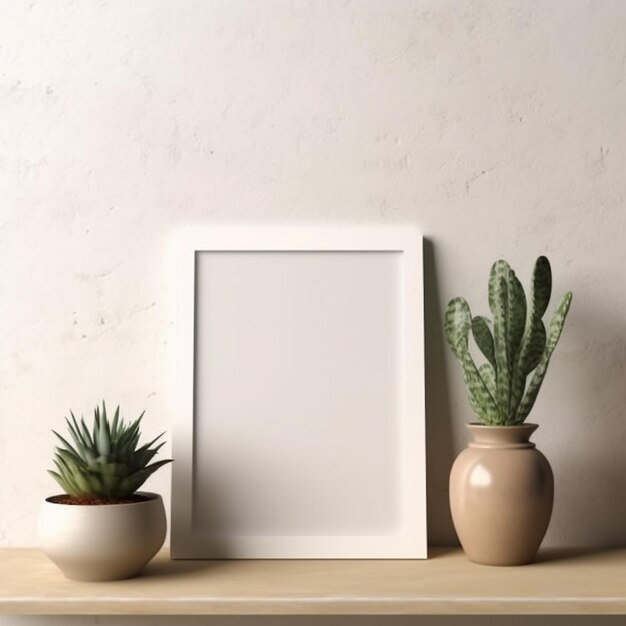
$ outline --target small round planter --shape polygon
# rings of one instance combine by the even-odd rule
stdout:
[[[43,551],[59,568],[67,578],[85,581],[102,581],[123,579],[137,576],[163,545],[166,533],[166,518],[161,495],[147,492],[137,492],[137,496],[143,496],[146,500],[131,503],[98,505],[79,505],[61,504],[54,501],[60,496],[49,497],[44,502],[39,517],[39,539]]]
[[[552,512],[554,484],[552,471],[547,460],[528,439],[538,426],[529,423],[516,426],[490,426],[468,424],[473,439],[455,461],[450,474],[450,502],[453,521],[463,549],[470,560],[482,564],[506,566],[528,564],[535,556],[547,529]]]

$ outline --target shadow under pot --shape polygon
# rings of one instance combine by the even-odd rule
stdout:
[[[41,509],[39,521],[39,537],[42,550],[59,568],[68,579],[86,581],[108,581],[136,577],[161,548],[166,537],[166,517],[161,495],[148,492],[137,492],[134,502],[110,504],[62,504],[63,496],[53,496],[45,500]]]
[[[516,426],[488,426],[477,424],[468,424],[473,439],[454,462],[450,476],[450,503],[453,522],[463,549],[470,560],[482,564],[506,566],[528,564],[535,556],[546,532],[552,512],[554,484],[553,473],[547,460],[528,439],[537,428],[537,424],[524,424]]]

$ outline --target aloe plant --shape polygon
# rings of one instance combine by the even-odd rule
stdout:
[[[90,432],[83,418],[79,422],[70,410],[71,420],[65,418],[73,444],[53,430],[61,445],[56,447],[54,461],[56,469],[49,472],[69,496],[111,499],[121,499],[130,497],[145,481],[151,474],[164,465],[171,462],[171,459],[150,463],[164,443],[153,446],[164,434],[137,448],[141,436],[140,426],[144,413],[128,425],[120,416],[119,405],[111,423],[107,416],[104,401],[100,412],[99,406],[95,408],[93,425]]]
[[[523,423],[532,409],[545,376],[551,357],[559,339],[572,299],[572,293],[568,292],[562,297],[547,328],[542,320],[551,298],[552,278],[550,263],[544,255],[535,262],[529,302],[519,279],[505,260],[496,260],[491,269],[488,288],[488,299],[493,321],[481,316],[473,317],[466,299],[457,297],[450,301],[445,312],[445,334],[452,351],[463,367],[466,386],[470,403],[480,422],[489,425],[515,425]],[[470,333],[486,361],[478,367],[470,352],[469,345]]]

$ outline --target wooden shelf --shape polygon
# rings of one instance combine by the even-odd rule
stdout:
[[[194,615],[271,615],[496,614],[626,614],[626,548],[602,551],[548,551],[541,553],[535,564],[512,568],[485,567],[469,563],[459,549],[432,549],[429,561],[300,560],[280,561],[170,561],[167,553],[161,553],[149,566],[141,578],[107,583],[79,583],[66,580],[38,549],[0,549],[0,612],[7,614]]]

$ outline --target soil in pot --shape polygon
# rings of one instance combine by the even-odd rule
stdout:
[[[147,501],[150,498],[135,494],[126,498],[103,498],[88,496],[73,496],[65,494],[58,496],[54,496],[47,499],[50,502],[58,504],[79,505],[100,505],[123,504],[127,504],[143,502]]]

